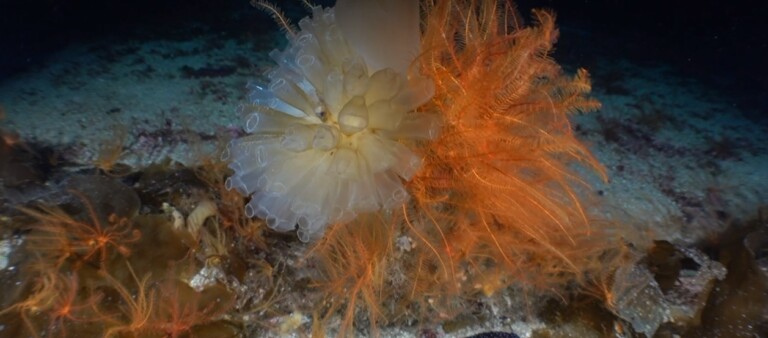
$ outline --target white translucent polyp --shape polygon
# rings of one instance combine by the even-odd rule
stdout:
[[[296,152],[300,152],[309,149],[312,144],[315,134],[315,128],[301,124],[291,124],[285,131],[285,132],[281,138],[280,143],[285,149]]]
[[[368,112],[365,100],[362,96],[356,96],[349,100],[339,113],[338,122],[340,129],[344,134],[349,135],[359,132],[368,127]]]
[[[366,102],[374,102],[386,99],[391,99],[400,89],[400,78],[396,72],[390,68],[386,68],[378,71],[371,76],[365,96]]]
[[[349,148],[339,148],[332,156],[331,169],[335,175],[349,179],[357,179],[361,174],[357,161],[358,160],[356,152]]]
[[[313,147],[320,150],[329,150],[334,148],[338,145],[339,135],[338,128],[326,125],[320,125],[316,130],[312,143]]]
[[[437,115],[415,110],[430,99],[435,89],[430,79],[406,72],[418,52],[410,47],[407,53],[396,55],[388,47],[381,49],[366,42],[365,50],[359,50],[357,45],[350,45],[337,24],[334,9],[314,7],[312,17],[299,21],[300,31],[290,38],[286,50],[269,53],[278,65],[267,72],[268,84],[251,84],[250,104],[243,105],[241,114],[245,117],[245,131],[251,134],[229,143],[226,156],[234,173],[227,181],[226,188],[236,190],[251,197],[246,207],[246,216],[262,218],[270,228],[279,231],[295,231],[303,242],[320,237],[328,224],[348,222],[361,213],[398,207],[409,200],[403,182],[417,174],[422,158],[400,142],[434,138],[439,128]],[[408,16],[418,19],[418,6],[392,7],[394,17],[370,18],[379,22],[372,25],[377,30],[388,26],[402,34],[402,26],[397,28],[400,10],[416,10]],[[372,39],[388,35],[363,29],[355,34],[355,41],[369,35]],[[346,8],[344,15],[350,15],[361,8],[358,2],[340,1]],[[377,1],[363,0],[363,7],[376,5]],[[373,51],[388,51],[386,57],[378,57]],[[396,50],[399,41],[386,41]],[[419,35],[417,22],[413,34]]]

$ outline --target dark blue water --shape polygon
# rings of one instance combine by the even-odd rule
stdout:
[[[768,90],[768,46],[768,1],[687,1],[557,0],[535,1],[518,1],[520,12],[526,17],[531,8],[550,8],[556,10],[564,38],[559,42],[557,58],[563,63],[594,68],[595,55],[630,59],[636,63],[665,64],[714,87],[726,95],[736,97],[741,108],[749,108],[756,119],[765,118],[759,112],[767,112],[768,102],[764,95]],[[275,27],[268,16],[255,9],[245,0],[208,1],[204,0],[180,1],[162,0],[114,1],[81,0],[47,1],[2,0],[0,7],[0,79],[40,64],[52,53],[69,45],[96,39],[124,39],[163,35],[179,39],[190,38],[202,30],[218,31],[222,34],[246,36],[265,33]],[[297,18],[304,16],[301,1],[277,1],[288,15]]]

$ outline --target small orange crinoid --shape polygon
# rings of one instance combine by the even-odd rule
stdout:
[[[185,336],[194,336],[195,328],[203,328],[208,324],[220,319],[221,315],[231,308],[234,303],[234,295],[223,286],[218,284],[208,287],[201,291],[196,291],[186,283],[176,278],[169,278],[160,283],[157,304],[149,325],[155,331],[162,333],[163,337],[173,338]],[[224,329],[220,334],[224,336]]]
[[[0,310],[0,315],[13,314],[17,314],[19,319],[30,333],[36,336],[37,329],[35,324],[31,319],[31,315],[43,311],[47,311],[51,309],[58,294],[63,291],[60,288],[62,277],[56,270],[50,269],[45,269],[35,276],[26,282],[29,288],[26,296],[5,309]]]
[[[120,160],[127,154],[125,147],[129,136],[127,126],[116,124],[110,134],[109,138],[100,141],[95,158],[92,162],[93,166],[97,169],[97,173],[102,172],[109,176],[117,177],[127,175],[130,171],[128,167],[120,164]]]
[[[140,231],[132,229],[130,220],[126,218],[121,218],[114,214],[103,217],[97,213],[90,201],[82,194],[76,191],[69,191],[80,199],[90,221],[80,220],[60,208],[45,206],[41,206],[36,209],[22,207],[18,209],[38,220],[28,238],[28,248],[43,259],[59,268],[66,260],[73,259],[75,264],[86,262],[97,263],[102,267],[106,262],[114,250],[125,257],[131,254],[130,244],[140,239]]]
[[[93,307],[101,300],[103,295],[99,293],[92,293],[86,297],[82,295],[79,282],[77,275],[71,274],[59,278],[60,289],[57,294],[53,298],[53,302],[51,307],[47,314],[49,321],[47,330],[50,336],[54,336],[67,337],[67,326],[71,323],[95,322],[105,319],[95,314]]]
[[[128,287],[104,270],[100,272],[109,285],[119,294],[121,303],[119,307],[119,314],[115,315],[111,314],[103,315],[106,318],[111,318],[112,322],[102,337],[111,337],[120,336],[123,334],[135,334],[139,332],[144,332],[150,329],[150,321],[155,308],[156,294],[156,290],[149,284],[150,274],[144,275],[140,281],[136,275],[132,267],[128,263],[128,269],[132,278],[136,285],[135,289]],[[95,308],[98,313],[100,308]]]
[[[0,312],[0,314],[16,312],[30,334],[37,337],[39,332],[46,332],[45,336],[56,337],[66,337],[68,326],[74,323],[94,322],[103,319],[92,312],[92,308],[101,298],[101,294],[91,294],[87,297],[80,293],[80,286],[77,275],[71,274],[63,274],[48,267],[42,267],[28,282],[30,289],[26,297]],[[42,321],[47,317],[47,329],[44,329]]]

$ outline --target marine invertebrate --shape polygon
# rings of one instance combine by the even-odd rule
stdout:
[[[332,296],[327,299],[328,308],[324,310],[324,315],[320,320],[325,322],[340,309],[345,309],[339,328],[339,336],[347,336],[351,330],[357,312],[366,312],[373,332],[378,324],[387,320],[382,302],[394,293],[386,281],[391,272],[390,267],[394,246],[392,240],[395,236],[394,220],[385,218],[381,213],[361,215],[348,224],[336,224],[329,228],[328,235],[319,240],[313,247],[308,255],[321,267],[321,275],[313,282],[327,294]]]
[[[597,109],[600,103],[588,96],[590,88],[588,73],[581,69],[573,76],[567,75],[549,55],[558,34],[551,11],[533,11],[534,22],[526,26],[508,2],[501,6],[493,1],[425,1],[423,31],[418,66],[435,84],[434,96],[419,109],[441,114],[441,130],[435,139],[414,144],[415,151],[423,156],[422,166],[405,186],[413,199],[387,214],[387,222],[366,222],[362,216],[344,227],[333,226],[309,253],[321,272],[317,285],[326,293],[330,310],[346,311],[340,329],[348,329],[359,315],[367,314],[370,325],[416,316],[421,321],[452,318],[467,313],[468,300],[501,296],[510,284],[548,292],[563,292],[565,286],[582,284],[586,277],[616,268],[621,258],[604,253],[621,245],[618,236],[593,225],[580,197],[589,188],[573,164],[580,164],[605,178],[603,168],[572,132],[567,115]],[[406,255],[393,249],[397,235],[414,239]],[[381,276],[399,276],[389,281]],[[369,309],[355,313],[355,307]]]
[[[54,267],[37,262],[30,267],[31,276],[25,283],[24,288],[28,290],[23,298],[12,305],[0,311],[0,315],[14,312],[29,334],[35,337],[39,337],[41,332],[45,332],[44,336],[59,337],[67,337],[67,328],[73,324],[82,324],[102,320],[101,316],[96,316],[91,310],[94,305],[101,300],[102,295],[98,293],[85,294],[80,292],[81,285],[76,274],[58,272]]]
[[[119,162],[128,152],[125,144],[128,137],[128,131],[126,126],[118,124],[114,126],[109,138],[103,140],[99,143],[95,158],[92,162],[93,166],[99,171],[109,176],[113,176],[117,177],[127,175],[130,171],[130,167],[124,165]]]
[[[265,248],[264,240],[262,234],[265,228],[262,220],[248,218],[244,216],[245,211],[243,207],[245,203],[244,198],[238,191],[226,189],[225,184],[229,170],[227,167],[227,163],[219,160],[218,155],[225,149],[225,145],[222,144],[215,159],[209,156],[203,157],[200,166],[194,171],[197,177],[213,190],[218,216],[216,219],[218,227],[222,229],[232,229],[239,239],[240,238],[251,244],[261,248]]]
[[[215,203],[209,199],[202,199],[197,205],[190,213],[187,217],[186,222],[186,226],[188,230],[194,235],[192,236],[198,237],[201,228],[206,220],[210,217],[218,215],[217,207]]]
[[[35,326],[31,320],[30,315],[42,311],[46,311],[51,309],[58,294],[62,292],[61,288],[63,277],[56,270],[50,269],[43,269],[35,276],[27,281],[30,290],[25,298],[0,311],[0,316],[9,313],[16,312],[23,323],[26,329],[37,338]]]
[[[140,231],[131,228],[131,221],[127,218],[122,218],[115,213],[106,216],[100,215],[85,195],[75,190],[69,192],[80,199],[86,215],[91,221],[85,221],[68,213],[60,208],[41,205],[36,209],[21,207],[17,209],[38,220],[33,228],[34,232],[28,237],[29,246],[36,254],[41,255],[47,262],[56,262],[55,266],[60,266],[69,259],[75,259],[75,264],[88,263],[93,263],[97,257],[99,265],[103,266],[114,252],[119,252],[123,257],[131,254],[130,244],[138,240],[141,236]]]
[[[356,323],[367,322],[374,328],[382,323],[418,318],[419,323],[447,319],[467,312],[468,300],[503,295],[511,284],[554,293],[584,281],[586,276],[615,268],[619,261],[603,254],[618,242],[592,226],[580,196],[588,187],[573,166],[576,162],[604,177],[604,169],[572,132],[567,115],[597,109],[600,103],[589,97],[589,76],[583,69],[569,76],[549,56],[558,34],[551,11],[533,11],[534,23],[525,26],[511,4],[488,1],[341,1],[332,9],[313,8],[313,18],[300,21],[298,30],[291,27],[273,6],[268,8],[283,23],[290,43],[285,50],[271,53],[278,66],[268,73],[269,85],[253,85],[249,104],[242,106],[249,135],[231,143],[225,155],[235,173],[225,186],[251,196],[245,215],[261,217],[274,229],[285,231],[299,227],[298,236],[305,241],[323,232],[326,224],[333,223],[307,253],[307,260],[315,271],[311,283],[326,296],[314,311],[316,333],[341,311],[340,332],[348,332]],[[397,237],[411,238],[407,252],[395,249]],[[419,26],[418,4],[423,4],[421,32]]]
[[[524,27],[512,7],[497,7],[493,2],[468,4],[436,1],[428,4],[421,62],[436,84],[435,96],[425,107],[441,112],[445,124],[439,137],[424,148],[424,165],[409,185],[414,197],[415,207],[408,215],[412,230],[422,232],[438,258],[443,275],[452,280],[466,262],[489,271],[501,265],[515,281],[525,280],[539,286],[560,285],[564,278],[576,276],[591,263],[587,258],[602,247],[595,242],[583,242],[590,232],[589,221],[579,199],[577,186],[585,186],[584,181],[568,166],[577,161],[604,176],[604,170],[583,144],[573,135],[567,114],[596,110],[600,103],[587,96],[590,86],[587,71],[579,70],[575,76],[567,76],[549,56],[558,32],[554,24],[554,15],[546,11],[533,11],[535,24]]]
[[[49,318],[49,322],[47,330],[48,335],[53,336],[55,332],[60,337],[67,337],[67,326],[72,323],[78,323],[95,322],[105,319],[95,315],[92,309],[101,299],[103,295],[99,293],[93,293],[89,296],[85,297],[79,294],[81,285],[76,275],[72,274],[68,276],[61,276],[59,282],[60,286],[57,295],[53,297],[52,305],[47,314]]]
[[[438,115],[415,110],[431,98],[433,91],[432,81],[420,75],[412,63],[420,51],[419,6],[417,1],[407,0],[387,1],[363,1],[339,0],[334,8],[312,7],[312,17],[301,20],[297,30],[285,24],[289,42],[287,49],[270,53],[278,66],[268,72],[269,84],[251,86],[250,102],[242,107],[246,119],[245,130],[251,135],[232,141],[225,155],[235,173],[227,181],[226,185],[252,197],[246,208],[246,216],[264,218],[268,226],[279,231],[290,231],[298,227],[299,238],[305,242],[321,233],[327,224],[349,221],[360,213],[401,206],[409,197],[401,181],[411,179],[421,165],[421,157],[408,148],[404,142],[434,138],[439,130]]]
[[[161,332],[164,337],[205,336],[205,334],[194,334],[197,329],[204,329],[206,325],[215,323],[222,314],[231,308],[234,302],[234,295],[220,284],[216,284],[199,292],[195,290],[186,283],[177,279],[171,278],[162,282],[159,287],[157,305],[154,310],[149,326],[155,331]],[[217,328],[209,331],[218,332],[214,334],[223,337],[228,330]]]
[[[110,326],[104,333],[103,337],[109,337],[118,336],[122,334],[136,333],[145,331],[150,328],[149,324],[155,307],[156,295],[157,290],[153,289],[149,283],[150,278],[150,274],[144,275],[140,281],[132,267],[128,264],[128,269],[132,278],[136,285],[135,293],[106,271],[100,272],[104,278],[120,297],[122,302],[119,307],[120,312],[119,316],[114,316],[108,315],[104,318],[113,318]],[[100,310],[96,308],[97,312]]]

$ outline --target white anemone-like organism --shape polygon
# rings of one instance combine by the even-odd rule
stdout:
[[[312,18],[301,19],[297,32],[288,31],[289,44],[284,51],[273,51],[270,55],[278,65],[267,73],[269,84],[251,86],[250,103],[243,107],[246,118],[245,130],[251,135],[232,141],[225,155],[235,173],[225,184],[252,198],[246,206],[246,216],[264,218],[269,227],[279,231],[292,231],[298,226],[298,237],[305,242],[320,235],[329,223],[347,222],[360,213],[401,206],[409,198],[402,181],[412,178],[421,165],[421,158],[400,142],[404,140],[422,140],[434,138],[440,128],[437,114],[413,111],[431,99],[435,88],[431,80],[419,75],[412,63],[420,51],[419,9],[417,0],[339,0],[334,8],[313,7]]]

